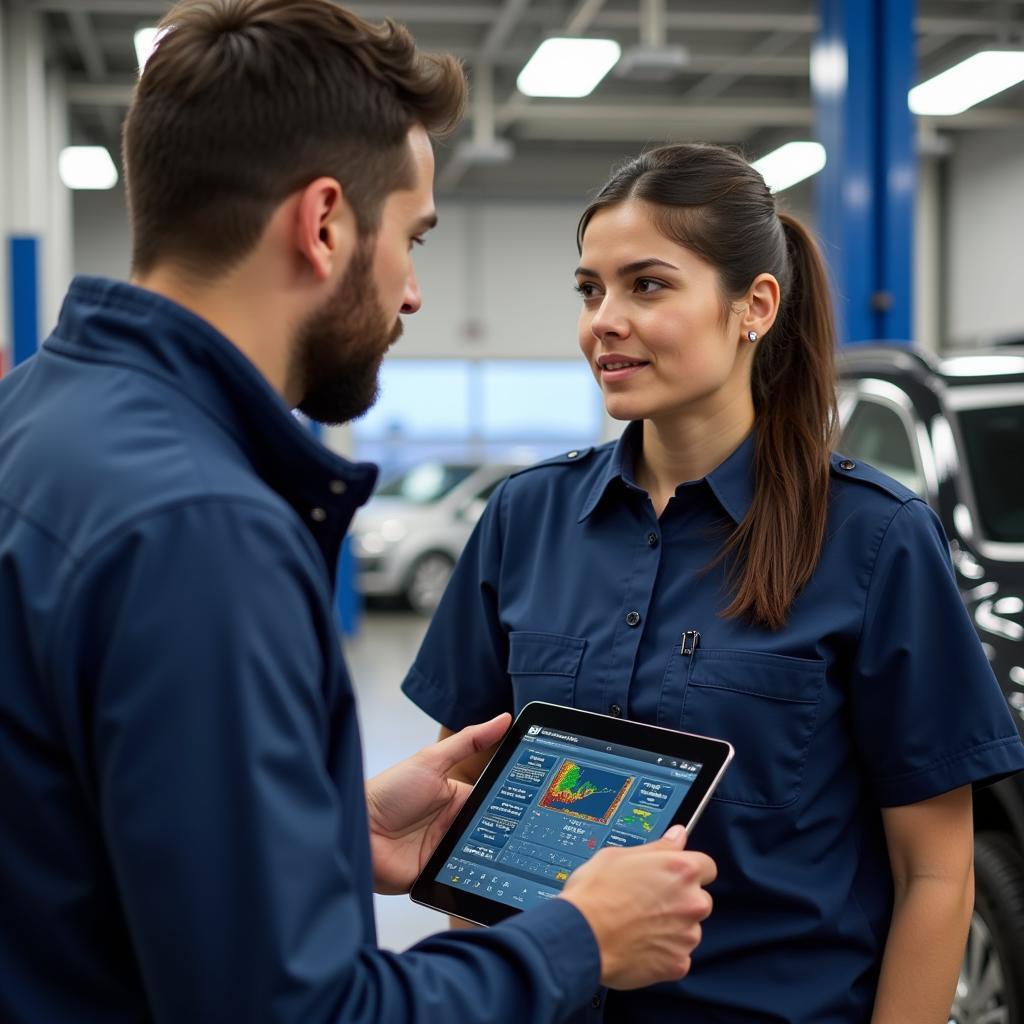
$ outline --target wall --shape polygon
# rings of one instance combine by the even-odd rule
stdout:
[[[582,203],[566,201],[538,201],[530,203],[510,200],[506,202],[439,202],[439,226],[429,233],[424,248],[416,251],[416,266],[424,299],[422,310],[406,320],[404,335],[392,353],[394,358],[576,358],[576,321],[579,305],[572,272],[578,261],[574,235]],[[74,224],[74,259],[76,272],[125,278],[129,265],[128,221],[121,187],[107,192],[80,192],[75,195]],[[795,190],[785,205],[798,216],[806,217],[810,193]]]
[[[73,259],[75,273],[106,276],[124,280],[129,276],[130,262],[130,233],[123,188],[119,186],[109,191],[79,191],[74,193],[73,220]]]
[[[50,331],[71,274],[71,195],[58,176],[58,155],[69,139],[65,82],[59,68],[47,65],[44,33],[40,13],[26,8],[0,4],[0,368],[13,360],[11,332],[13,296],[9,279],[8,250],[10,237],[34,239],[38,244],[34,279],[38,297],[38,342]]]
[[[578,304],[571,273],[576,262],[575,225],[582,204],[570,201],[508,201],[439,202],[440,222],[415,260],[424,297],[423,309],[409,320],[392,357],[491,357],[572,358],[576,355],[575,321]],[[941,347],[945,338],[968,343],[982,336],[1024,331],[1024,310],[1017,298],[1021,240],[1024,236],[1024,132],[966,132],[954,137],[954,150],[942,169],[936,159],[923,159],[917,211],[915,285],[915,340],[930,348]],[[129,263],[128,225],[121,188],[106,192],[74,194],[74,262],[76,271],[126,277]],[[811,188],[799,185],[781,198],[792,213],[810,221]],[[942,237],[949,237],[950,252],[940,259]]]
[[[1024,311],[1020,296],[1020,273],[1024,232],[1024,132],[1009,130],[961,134],[948,166],[948,237],[947,270],[945,282],[949,314],[948,334],[957,343],[970,343],[1013,334],[1024,337]]]

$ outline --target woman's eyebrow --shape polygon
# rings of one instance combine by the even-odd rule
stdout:
[[[654,257],[650,257],[631,262],[619,267],[616,272],[618,277],[626,277],[651,267],[663,267],[678,271],[678,267],[664,260]],[[600,276],[597,272],[587,267],[580,266],[573,272],[577,276],[583,276],[599,278]]]

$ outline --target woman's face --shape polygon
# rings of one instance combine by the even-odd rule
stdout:
[[[604,394],[607,410],[613,418],[623,420],[674,418],[681,415],[714,416],[734,401],[749,406],[752,345],[741,340],[743,308],[728,306],[728,316],[723,316],[723,298],[717,272],[711,265],[661,234],[655,227],[646,203],[630,200],[597,212],[586,227],[576,280],[583,299],[579,323],[579,344]]]

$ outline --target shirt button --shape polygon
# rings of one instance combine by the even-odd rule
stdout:
[[[617,704],[612,704],[609,708],[609,714],[613,717],[621,717],[622,713],[622,708]]]
[[[567,457],[571,459],[577,458],[579,454],[579,450],[572,450],[567,453]]]
[[[850,471],[857,467],[854,461],[849,460],[845,460],[839,463],[839,468],[840,468],[846,471]]]
[[[640,613],[634,610],[629,611],[625,617],[626,624],[631,627],[635,627],[640,623],[641,619]]]
[[[647,536],[647,542],[650,548],[654,548],[658,547],[659,543],[659,539],[657,534],[652,531]]]
[[[343,480],[332,480],[329,485],[329,488],[332,494],[339,495],[343,494],[347,491],[347,486]]]
[[[601,1004],[601,995],[594,995],[591,1001],[591,1006],[595,1009],[600,1008]]]
[[[327,517],[325,510],[320,507],[314,507],[310,512],[310,516],[314,521],[319,523],[325,521]]]

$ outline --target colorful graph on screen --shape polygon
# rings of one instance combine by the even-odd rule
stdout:
[[[559,768],[546,791],[539,801],[539,805],[577,818],[602,824],[608,824],[625,798],[636,777],[566,759]]]

